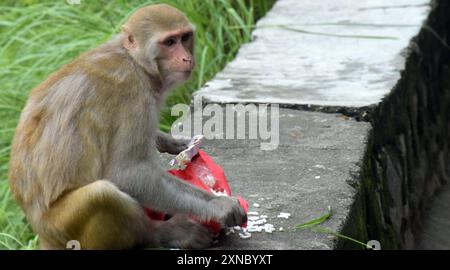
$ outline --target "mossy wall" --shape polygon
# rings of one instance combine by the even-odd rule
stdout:
[[[419,34],[412,40],[408,49],[405,67],[401,74],[401,78],[395,87],[374,110],[371,115],[372,129],[366,152],[360,177],[359,192],[347,223],[342,232],[359,240],[379,240],[383,249],[410,249],[414,247],[417,233],[420,231],[423,212],[430,199],[443,184],[450,182],[450,0],[436,0],[431,2],[431,11]],[[337,248],[355,248],[352,244],[339,240]]]

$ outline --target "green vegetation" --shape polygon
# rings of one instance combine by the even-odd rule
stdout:
[[[197,36],[196,48],[197,70],[189,83],[173,92],[168,99],[168,108],[175,103],[189,103],[192,92],[199,88],[233,58],[241,44],[249,41],[252,28],[257,18],[261,17],[270,7],[274,0],[177,0],[155,1],[120,0],[110,1],[89,1],[81,0],[81,5],[69,5],[66,1],[4,0],[0,3],[0,211],[0,249],[36,249],[37,238],[31,231],[20,209],[13,201],[7,183],[7,175],[10,144],[19,115],[30,90],[37,85],[51,73],[81,53],[105,41],[118,32],[126,17],[136,9],[141,6],[157,2],[163,2],[176,6],[186,14],[196,26]],[[174,119],[170,115],[167,108],[161,118],[161,128],[167,130]]]
[[[372,247],[368,246],[369,245],[353,238],[347,236],[336,232],[330,229],[324,227],[318,226],[320,225],[331,218],[333,214],[331,207],[332,206],[328,206],[327,208],[327,212],[321,216],[304,223],[296,225],[294,228],[296,230],[305,229],[309,229],[314,232],[318,233],[322,233],[332,235],[339,238],[350,241],[363,247],[363,248],[372,249]]]

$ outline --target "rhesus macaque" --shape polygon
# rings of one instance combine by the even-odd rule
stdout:
[[[39,235],[40,247],[44,249],[64,249],[68,240],[79,240],[82,249],[125,249],[140,246],[150,246],[192,248],[209,247],[213,236],[206,228],[187,217],[194,216],[203,221],[215,219],[225,226],[234,226],[246,221],[246,216],[236,198],[215,196],[177,179],[158,166],[156,148],[160,151],[175,154],[186,148],[185,142],[176,140],[167,134],[158,131],[158,114],[168,90],[188,79],[194,67],[194,28],[180,11],[170,6],[161,4],[144,7],[135,12],[124,25],[121,33],[106,43],[80,56],[54,73],[45,81],[33,90],[21,115],[12,146],[9,177],[11,190],[24,211],[34,231]],[[144,213],[143,206],[172,214],[172,218],[166,221],[150,221]]]

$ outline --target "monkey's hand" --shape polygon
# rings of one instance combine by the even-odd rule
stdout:
[[[166,152],[173,155],[177,155],[178,154],[187,148],[190,141],[191,140],[177,139],[176,139],[171,136],[170,135],[160,131],[157,133],[156,146],[159,152],[164,153]]]
[[[237,198],[225,196],[219,196],[214,199],[211,202],[214,206],[216,208],[216,212],[215,219],[220,223],[222,227],[227,227],[238,226],[242,224],[247,221],[247,216],[244,210],[241,206]]]
[[[166,152],[173,155],[178,155],[178,154],[188,148],[189,140],[179,139],[175,139],[173,138],[169,144],[166,149]]]

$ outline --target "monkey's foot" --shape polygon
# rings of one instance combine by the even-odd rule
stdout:
[[[206,248],[211,246],[213,241],[214,235],[208,228],[204,226],[200,223],[192,219],[185,215],[176,215],[162,224],[160,228],[161,232],[160,245],[164,247],[172,248],[191,249],[201,249]]]

